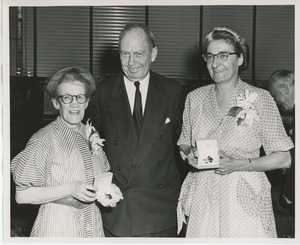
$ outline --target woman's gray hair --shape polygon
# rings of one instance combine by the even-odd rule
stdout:
[[[243,62],[241,66],[239,66],[239,73],[241,73],[241,71],[246,70],[249,64],[250,55],[249,52],[249,46],[247,42],[243,36],[237,31],[227,26],[217,26],[205,36],[203,46],[203,53],[206,53],[208,44],[213,40],[223,40],[227,43],[232,45],[234,49],[234,52],[238,53],[239,57],[243,54]]]
[[[48,93],[52,98],[56,98],[59,94],[58,93],[58,86],[64,82],[68,82],[79,81],[84,85],[85,89],[85,94],[87,98],[90,98],[92,94],[95,90],[95,83],[93,78],[89,71],[79,67],[65,67],[55,72],[52,76],[47,79],[46,84],[47,82],[46,90]]]

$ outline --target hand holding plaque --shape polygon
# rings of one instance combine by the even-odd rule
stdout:
[[[106,173],[98,175],[95,176],[95,181],[94,185],[98,188],[97,195],[97,201],[106,207],[108,206],[115,207],[118,201],[119,202],[122,198],[123,200],[123,196],[120,190],[116,185],[112,183],[112,179],[113,175],[110,171]]]
[[[220,158],[218,152],[219,152],[217,139],[216,139],[210,138],[212,139],[200,139],[196,141],[197,150],[199,155],[198,157],[197,168],[200,169],[204,169],[219,168],[220,166]]]

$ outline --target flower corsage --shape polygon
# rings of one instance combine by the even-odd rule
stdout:
[[[258,121],[259,119],[258,113],[256,108],[255,108],[253,103],[255,102],[259,95],[255,92],[251,92],[249,89],[245,89],[245,96],[237,96],[237,106],[232,107],[229,111],[227,115],[235,117],[235,121],[237,122],[238,126],[245,126],[250,127],[255,120]]]
[[[95,154],[94,153],[98,155],[100,152],[100,148],[105,145],[103,145],[104,139],[101,139],[99,134],[89,121],[91,119],[88,119],[86,123],[86,133],[89,144],[89,148],[90,148],[93,154]]]

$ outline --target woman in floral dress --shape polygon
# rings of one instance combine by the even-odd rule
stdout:
[[[90,73],[82,68],[74,67],[67,67],[58,71],[49,79],[46,89],[52,98],[53,105],[59,112],[57,119],[33,135],[29,141],[25,149],[12,160],[11,169],[16,187],[16,199],[17,203],[41,204],[39,211],[31,232],[31,236],[38,237],[104,237],[100,210],[96,201],[98,188],[93,185],[95,175],[107,172],[110,168],[108,161],[101,147],[102,140],[89,124],[85,125],[81,123],[91,95],[95,88],[95,83]],[[114,189],[118,192],[118,188],[114,185]]]
[[[178,231],[180,231],[183,223],[187,223],[187,237],[201,237],[206,238],[219,237],[246,238],[257,237],[276,237],[276,232],[270,192],[270,184],[264,172],[270,170],[289,167],[291,160],[289,150],[294,146],[291,140],[285,133],[279,113],[275,103],[267,91],[250,85],[242,81],[239,75],[241,71],[247,69],[249,58],[249,49],[245,40],[238,32],[227,27],[216,27],[205,37],[205,50],[203,56],[207,64],[207,68],[214,83],[197,89],[188,94],[185,105],[182,133],[178,142],[182,157],[188,161],[195,169],[189,172],[183,184],[178,204]],[[195,143],[197,139],[217,139],[220,158],[220,168],[197,170],[197,159],[199,155]],[[260,149],[262,145],[267,155],[260,157]]]

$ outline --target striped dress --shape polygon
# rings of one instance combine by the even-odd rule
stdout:
[[[86,126],[81,123],[78,131],[71,130],[59,115],[56,120],[40,130],[33,135],[27,144],[26,148],[13,159],[11,165],[11,170],[17,191],[21,191],[31,187],[43,187],[54,186],[79,181],[87,182],[86,173],[82,155],[79,148],[80,146],[77,138],[79,133],[86,140]],[[50,202],[41,205],[36,219],[31,232],[31,237],[85,237],[89,236],[96,237],[104,237],[101,214],[97,202],[91,204],[87,210],[83,209],[78,209],[71,206]],[[92,171],[89,172],[91,178],[98,174],[108,171],[110,167],[107,159],[102,149],[99,155],[94,154],[89,156],[92,161]],[[86,235],[88,230],[90,235]],[[88,218],[88,222],[84,221]]]

